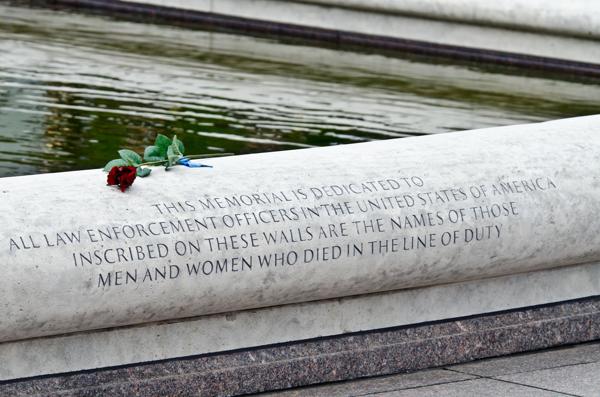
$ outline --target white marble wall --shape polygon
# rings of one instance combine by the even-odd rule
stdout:
[[[0,341],[170,319],[485,278],[589,262],[600,261],[600,139],[600,116],[553,122],[323,148],[241,156],[209,160],[214,169],[188,169],[179,167],[168,172],[156,169],[150,178],[138,180],[126,194],[104,185],[106,176],[100,170],[1,179],[0,185]],[[271,256],[270,267],[259,265],[264,256]],[[208,199],[218,208],[203,208]],[[286,258],[273,265],[274,255]],[[277,236],[274,244],[266,235]],[[176,232],[169,222],[180,225]],[[370,199],[379,209],[367,204]]]
[[[352,8],[387,13],[394,13],[418,16],[424,18],[438,19],[470,23],[474,24],[507,27],[532,31],[543,31],[556,34],[562,34],[585,37],[600,37],[600,24],[595,16],[600,13],[600,3],[593,0],[550,1],[542,0],[497,0],[493,1],[471,0],[302,0],[306,2],[331,6]]]
[[[373,1],[357,0],[314,0],[300,1],[278,0],[193,0],[128,0],[128,2],[162,6],[258,20],[404,39],[453,46],[481,49],[591,63],[600,63],[600,49],[595,40],[600,34],[600,25],[594,16],[598,14],[600,5],[592,0],[557,1],[549,2],[540,0],[530,1],[504,0],[500,1],[452,0],[377,0]]]
[[[412,289],[287,305],[150,324],[0,343],[0,381],[35,376],[85,370],[227,351],[377,329],[402,326],[571,300],[600,294],[600,262],[479,280]]]

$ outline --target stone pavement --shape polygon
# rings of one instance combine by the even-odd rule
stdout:
[[[600,397],[600,341],[586,344],[476,361],[469,363],[404,374],[372,378],[312,387],[295,389],[277,393],[262,394],[261,396],[296,397],[379,396],[417,397],[442,396],[501,396],[522,397],[579,396]]]

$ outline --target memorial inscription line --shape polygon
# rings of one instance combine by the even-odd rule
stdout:
[[[159,219],[148,222],[95,227],[81,226],[76,230],[40,233],[9,237],[8,249],[14,256],[38,249],[59,249],[71,247],[70,255],[73,267],[81,269],[92,268],[96,287],[107,288],[188,277],[203,277],[302,264],[323,263],[353,257],[393,255],[412,250],[437,249],[459,244],[471,244],[479,241],[502,238],[504,220],[520,216],[519,196],[542,193],[557,189],[556,183],[548,176],[452,187],[447,189],[428,190],[422,177],[412,176],[405,178],[389,178],[380,180],[324,186],[300,187],[284,191],[234,195],[223,197],[206,197],[174,202],[160,202],[149,205]],[[486,199],[486,204],[479,205],[473,200]],[[164,236],[176,237],[165,242]],[[211,256],[204,259],[195,259],[205,255]],[[261,226],[258,232],[252,226]],[[106,271],[102,265],[111,265]]]

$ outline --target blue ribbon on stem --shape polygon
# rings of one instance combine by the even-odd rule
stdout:
[[[205,167],[212,168],[212,166],[204,164],[198,163],[192,163],[190,159],[186,157],[183,157],[177,161],[178,164],[183,165],[187,167],[194,168],[198,168]]]

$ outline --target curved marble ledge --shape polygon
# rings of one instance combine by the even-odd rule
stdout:
[[[465,281],[591,262],[600,260],[600,172],[600,116],[550,122],[322,148],[211,159],[212,169],[190,169],[179,167],[168,172],[156,169],[150,178],[137,181],[126,194],[104,185],[106,175],[98,170],[1,179],[0,185],[0,341],[189,317],[270,306]]]
[[[385,13],[391,13],[481,25],[504,27],[529,31],[541,31],[549,33],[570,35],[582,37],[600,37],[600,26],[594,16],[600,14],[600,4],[592,0],[575,0],[567,2],[550,2],[542,0],[497,0],[492,2],[476,0],[330,0],[301,0],[301,2],[319,4],[334,7],[338,7]]]
[[[402,326],[413,331],[423,324],[449,319],[459,319],[454,334],[465,335],[464,320],[467,316],[481,320],[486,314],[512,310],[515,317],[552,328],[551,321],[530,317],[527,307],[565,302],[600,295],[600,262],[473,281],[311,302],[205,316],[177,321],[155,323],[0,343],[0,397],[3,390],[2,381],[43,375],[64,373],[201,355],[236,351],[262,346],[311,340],[366,331],[381,330]],[[549,343],[549,339],[536,334],[531,328],[504,321],[495,321],[495,331],[503,335],[495,341],[509,351],[490,346],[492,356],[548,346],[538,345],[515,346],[514,339],[509,337],[511,331],[529,342]],[[594,340],[593,328],[582,326],[582,333],[574,329],[574,324],[593,314],[593,310],[580,312],[570,307],[567,314],[555,314],[562,324],[559,333],[551,333],[561,343]],[[464,348],[453,339],[449,346],[438,339],[435,343],[448,354],[454,349]],[[439,333],[429,331],[426,337],[434,339],[442,337]],[[409,344],[409,338],[398,338],[396,343]],[[314,352],[322,359],[323,350],[317,348]],[[479,352],[478,343],[471,343],[470,347]],[[410,362],[416,363],[424,361],[411,356]],[[481,328],[477,325],[472,331],[481,332]],[[420,350],[420,354],[427,356],[429,352]],[[257,364],[265,361],[252,358]],[[467,355],[469,361],[475,358],[471,355]]]
[[[131,0],[125,1],[102,0],[93,2],[93,7],[126,9],[128,5],[135,4],[150,7],[159,7],[211,14],[253,21],[266,21],[285,26],[290,25],[300,29],[322,28],[335,35],[349,33],[367,36],[376,42],[387,38],[423,45],[430,43],[450,51],[456,56],[456,50],[467,51],[472,59],[488,62],[506,57],[514,60],[522,56],[532,57],[528,67],[552,64],[556,66],[565,62],[573,67],[594,68],[600,61],[600,51],[595,40],[600,33],[600,28],[593,17],[600,6],[589,0],[576,0],[568,3],[560,2],[549,3],[538,0],[527,2],[508,0],[493,2],[483,2],[475,0],[457,0],[449,2],[437,0],[415,1],[377,0],[373,1],[353,0],[310,0],[300,1],[278,0],[249,0],[245,1],[225,0],[214,1],[204,0],[193,1],[183,0]],[[494,53],[493,58],[479,58],[481,51]],[[58,2],[79,6],[84,2],[65,0]],[[166,9],[156,8],[156,12],[159,16]]]

